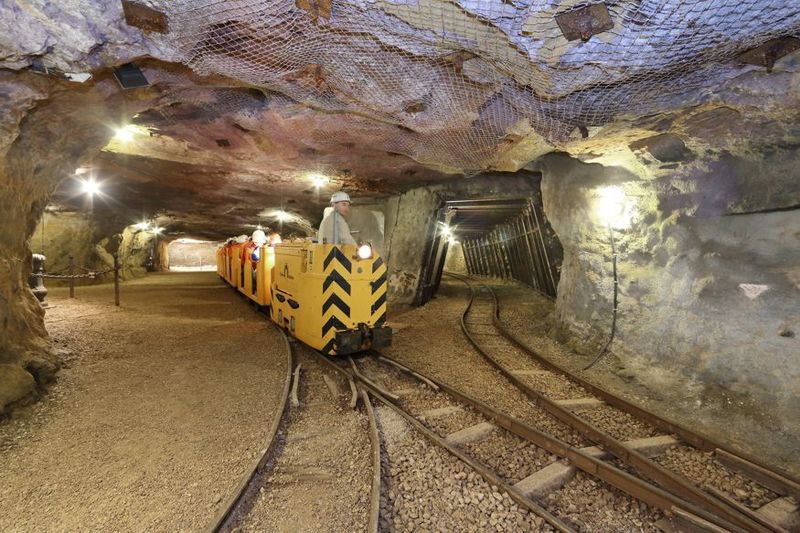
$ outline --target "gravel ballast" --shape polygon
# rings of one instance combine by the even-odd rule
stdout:
[[[45,325],[68,363],[44,399],[0,424],[0,461],[3,481],[0,485],[0,531],[201,530],[207,527],[263,447],[267,429],[275,415],[286,372],[286,356],[283,338],[213,273],[153,274],[121,285],[121,307],[114,307],[112,285],[77,287],[77,299],[67,300],[65,288],[51,288]]]

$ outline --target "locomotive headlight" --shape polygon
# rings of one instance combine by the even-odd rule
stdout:
[[[367,243],[368,244],[363,244],[359,246],[357,251],[359,259],[368,259],[372,257],[372,249],[371,245]]]

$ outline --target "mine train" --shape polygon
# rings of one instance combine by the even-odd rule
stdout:
[[[305,344],[328,355],[345,355],[369,349],[379,349],[391,345],[391,329],[385,325],[386,319],[387,268],[385,262],[369,245],[323,244],[302,240],[260,246],[251,240],[230,240],[217,251],[217,272],[226,282],[260,306],[268,307],[271,320]]]

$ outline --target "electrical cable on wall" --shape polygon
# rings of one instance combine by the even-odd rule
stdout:
[[[613,341],[615,336],[618,306],[618,287],[617,264],[617,255],[612,225],[608,224],[611,248],[612,252],[612,264],[613,286],[614,290],[613,295],[612,322],[610,335],[606,343],[591,363],[582,369],[587,370],[593,367],[608,351],[608,349]]]

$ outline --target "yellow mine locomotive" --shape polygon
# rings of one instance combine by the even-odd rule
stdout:
[[[217,251],[217,272],[223,279],[259,305],[270,307],[270,317],[274,322],[307,345],[328,355],[344,355],[372,348],[378,349],[391,344],[391,328],[385,326],[386,318],[387,269],[383,260],[369,245],[321,244],[303,240],[259,246],[252,241],[238,242],[232,240]]]

